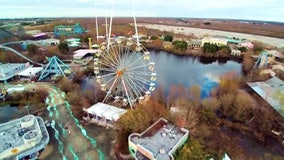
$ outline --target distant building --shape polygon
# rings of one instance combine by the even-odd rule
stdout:
[[[246,47],[248,49],[253,49],[254,48],[254,44],[251,42],[247,40],[243,40],[245,41],[241,41],[238,45],[238,47]]]
[[[78,64],[87,65],[92,59],[93,61],[94,54],[99,52],[101,50],[93,49],[78,49],[80,50],[76,50],[74,53],[73,58],[73,62]]]
[[[69,36],[80,35],[86,32],[86,30],[78,23],[74,24],[76,25],[63,25],[55,26],[54,29],[54,33],[55,37],[64,36]]]
[[[30,30],[25,32],[27,33],[25,34],[31,35],[35,35],[43,32],[40,31],[42,30]]]
[[[202,43],[201,46],[204,46],[205,43],[214,44],[218,46],[226,46],[228,43],[228,41],[226,37],[222,37],[217,36],[213,37],[205,37],[202,39]]]
[[[32,35],[32,39],[35,40],[47,39],[48,37],[49,36],[45,33],[37,33],[39,34]]]
[[[234,44],[238,44],[242,41],[240,39],[236,38],[227,38],[228,42],[229,43]]]
[[[70,47],[79,47],[81,44],[80,40],[81,42],[80,38],[69,38],[64,40],[66,41],[64,42],[67,42],[69,48]]]
[[[284,72],[284,66],[280,64],[276,65],[274,65],[272,66],[272,70],[279,70],[283,72]]]
[[[30,44],[32,44],[44,46],[46,47],[47,46],[57,46],[60,42],[60,40],[56,39],[43,39],[45,40],[30,41],[23,41],[25,42],[21,43],[21,47],[23,50],[27,50],[27,46]]]
[[[96,103],[96,104],[86,109],[84,109],[86,116],[83,117],[83,119],[92,123],[95,123],[99,125],[109,127],[113,127],[114,122],[118,120],[122,115],[126,113],[126,110],[121,108],[102,103]]]
[[[193,48],[192,49],[196,48],[200,48],[202,44],[202,40],[196,39],[191,40],[187,41],[189,47]]]
[[[20,160],[37,159],[42,151],[43,151],[49,142],[49,135],[44,122],[42,118],[31,115],[27,115],[27,116],[4,123],[0,124],[0,160],[6,160],[11,159]]]
[[[161,118],[143,132],[139,134],[140,133],[132,133],[128,138],[129,150],[131,154],[135,159],[140,160],[174,160],[173,154],[174,154],[176,150],[184,144],[188,138],[189,131],[183,128],[181,128],[169,123],[166,119]]]
[[[272,57],[271,58],[276,60],[279,59],[277,60],[282,59],[284,58],[284,55],[280,52],[276,50],[267,50],[268,56],[268,57]]]

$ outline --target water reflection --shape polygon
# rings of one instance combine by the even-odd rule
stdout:
[[[23,116],[27,113],[26,112],[22,110],[18,107],[17,106],[13,106],[6,104],[8,105],[0,106],[0,123],[4,123],[16,118],[18,118],[19,116]]]
[[[219,60],[211,58],[197,58],[186,56],[179,56],[162,51],[152,51],[151,57],[152,57],[156,64],[156,70],[158,77],[158,85],[162,85],[165,90],[166,95],[167,94],[171,85],[182,85],[189,88],[192,85],[196,85],[200,86],[202,93],[203,98],[208,96],[211,90],[217,86],[219,77],[225,73],[231,71],[241,74],[241,66],[239,63],[225,59],[221,59]]]

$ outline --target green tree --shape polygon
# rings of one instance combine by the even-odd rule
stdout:
[[[130,110],[123,115],[116,123],[116,125],[122,129],[125,132],[129,133],[138,132],[138,133],[143,131],[147,128],[153,123],[161,117],[168,117],[166,109],[164,106],[158,103],[152,101],[148,101],[147,104],[138,104],[135,109]]]
[[[164,37],[164,41],[167,41],[172,42],[173,40],[173,35],[165,35]]]
[[[188,46],[187,42],[183,41],[175,41],[171,44],[173,44],[175,49],[182,51],[185,51],[186,50]]]
[[[38,52],[38,46],[37,46],[34,44],[29,44],[27,47],[27,51],[31,54],[37,54]]]
[[[0,50],[0,62],[1,62],[5,63],[6,61],[6,53]]]
[[[157,40],[158,38],[158,36],[154,35],[152,35],[150,39],[153,40]]]
[[[211,22],[205,22],[202,24],[207,25],[211,25]]]
[[[191,138],[189,139],[188,139],[186,144],[180,149],[176,152],[175,159],[178,160],[200,160],[209,159],[210,157],[211,156],[204,151],[204,146],[199,143],[196,139],[192,138]]]
[[[81,37],[81,41],[88,44],[89,43],[89,39],[88,38],[90,37],[87,36],[82,38]]]
[[[241,47],[239,47],[238,50],[240,50],[242,52],[246,52],[247,50],[247,48],[243,46]]]
[[[205,43],[203,47],[203,52],[206,53],[214,53],[218,51],[220,50],[218,49],[220,49],[218,45],[215,44]]]
[[[61,41],[58,46],[58,48],[61,52],[65,53],[69,51],[68,45],[67,42]]]

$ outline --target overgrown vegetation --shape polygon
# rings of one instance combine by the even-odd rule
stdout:
[[[20,107],[23,106],[29,105],[33,110],[41,109],[45,107],[45,100],[48,95],[48,93],[46,90],[42,89],[34,89],[30,91],[19,92],[15,92],[7,96],[6,101],[10,102],[10,104],[12,104],[20,106]]]
[[[63,53],[67,53],[69,50],[67,42],[61,41],[60,42],[58,46],[58,49]]]
[[[186,51],[188,46],[187,42],[183,41],[175,41],[171,43],[173,44],[175,49],[182,51]]]
[[[164,41],[167,41],[172,42],[173,40],[173,35],[165,35],[164,37]]]

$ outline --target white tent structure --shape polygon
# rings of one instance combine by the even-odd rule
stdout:
[[[44,67],[30,67],[24,70],[17,74],[20,76],[27,77],[34,76],[39,73],[40,73],[43,68]]]
[[[83,117],[83,119],[88,121],[92,123],[96,123],[96,124],[108,127],[113,127],[113,123],[119,119],[125,112],[126,114],[126,110],[121,108],[115,107],[107,104],[101,103],[99,102],[90,107],[86,109],[83,110],[86,112],[87,112],[87,117]]]

